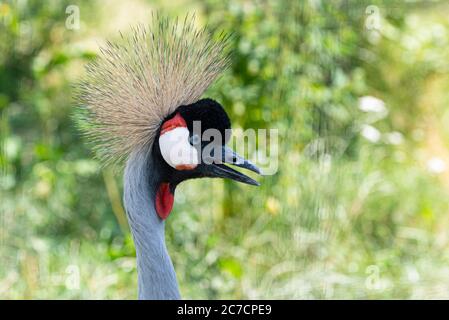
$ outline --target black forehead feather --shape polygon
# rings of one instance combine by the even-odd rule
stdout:
[[[201,121],[201,128],[202,132],[208,129],[213,128],[219,130],[224,138],[225,134],[225,130],[231,128],[230,120],[227,114],[222,106],[217,102],[212,99],[206,98],[207,99],[202,99],[190,105],[184,106],[179,107],[175,112],[179,112],[186,121],[189,131],[192,132],[193,128],[193,121]]]

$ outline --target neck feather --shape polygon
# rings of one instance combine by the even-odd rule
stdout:
[[[132,154],[127,162],[124,177],[124,201],[126,210],[136,249],[138,278],[138,295],[139,299],[180,299],[179,290],[173,265],[167,251],[165,241],[165,223],[158,216],[154,207],[154,200],[159,179],[159,174],[152,160],[151,152],[147,149]]]

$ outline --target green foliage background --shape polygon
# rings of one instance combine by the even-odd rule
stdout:
[[[199,23],[233,32],[233,67],[206,93],[224,104],[233,121],[233,128],[275,128],[279,130],[279,169],[277,174],[261,178],[262,187],[254,188],[228,181],[200,180],[186,183],[177,190],[175,208],[167,222],[167,240],[184,298],[449,298],[449,202],[448,102],[449,82],[449,6],[443,1],[422,2],[382,1],[248,1],[244,0],[164,1],[46,1],[0,1],[0,298],[110,298],[131,299],[136,297],[135,253],[121,203],[121,177],[109,169],[100,169],[73,124],[72,86],[83,73],[83,66],[98,53],[98,45],[139,21],[149,21],[152,10],[161,10],[173,16],[196,11]],[[71,5],[79,6],[81,23],[79,31],[66,28],[66,7]],[[379,112],[362,110],[360,104],[367,95],[381,99],[386,107]]]

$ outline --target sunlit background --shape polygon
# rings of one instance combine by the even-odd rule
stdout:
[[[175,207],[167,222],[167,241],[184,298],[307,298],[449,298],[449,5],[444,1],[269,1],[207,0],[203,1],[50,1],[20,0],[0,2],[0,298],[135,299],[137,292],[135,253],[121,199],[121,172],[100,168],[73,123],[73,86],[84,71],[83,66],[97,55],[99,46],[138,22],[148,23],[155,9],[174,17],[196,12],[198,25],[234,32],[232,66],[206,94],[224,104],[236,128],[274,128],[279,130],[279,169],[276,174],[259,179],[263,185],[257,188],[221,180],[198,180],[183,184],[177,189]]]

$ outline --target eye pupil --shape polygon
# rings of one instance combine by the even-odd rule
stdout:
[[[191,144],[193,145],[197,145],[200,141],[199,136],[196,134],[192,135],[189,139]]]

